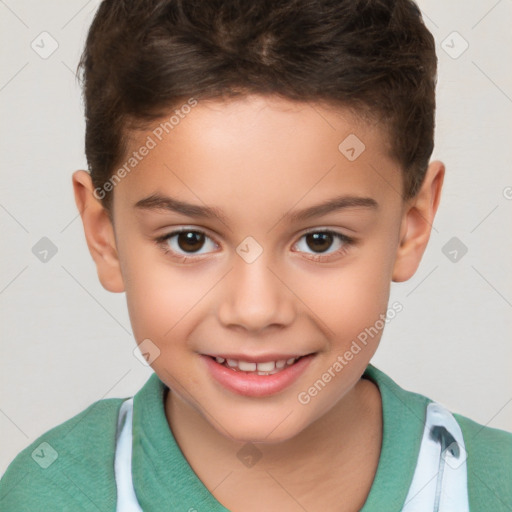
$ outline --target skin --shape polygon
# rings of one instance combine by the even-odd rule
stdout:
[[[219,501],[232,511],[359,510],[364,504],[375,475],[382,442],[381,398],[377,386],[361,376],[377,348],[382,330],[305,406],[296,396],[310,387],[349,347],[358,334],[374,324],[387,309],[391,282],[405,281],[414,274],[424,253],[440,198],[445,168],[440,161],[431,162],[418,195],[404,201],[401,168],[388,154],[387,140],[381,127],[365,123],[347,111],[318,104],[292,102],[281,98],[252,95],[240,99],[201,101],[114,189],[112,219],[94,196],[89,174],[85,170],[73,173],[75,199],[82,218],[87,242],[103,287],[112,292],[125,292],[136,343],[149,338],[161,352],[151,366],[170,390],[164,403],[169,425],[181,449],[194,471]],[[245,397],[227,390],[210,377],[201,354],[219,354],[232,352],[247,354],[316,354],[307,369],[290,387],[266,397]],[[156,192],[198,205],[215,207],[223,212],[224,220],[191,217],[164,210],[151,211],[133,207],[136,202]],[[350,207],[306,220],[290,222],[283,216],[340,195],[371,197],[379,204],[377,208]],[[205,232],[207,239],[191,248],[184,243],[156,243],[155,239],[184,226]],[[320,252],[303,233],[328,229],[353,238],[353,244],[329,238]],[[355,134],[367,147],[355,161],[349,161],[337,147],[350,134]],[[264,251],[254,262],[248,264],[235,250],[248,235],[254,238]],[[247,442],[255,443],[262,456],[255,466],[247,469],[235,455]],[[140,147],[152,132],[132,132],[128,154]]]

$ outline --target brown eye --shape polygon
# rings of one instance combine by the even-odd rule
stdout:
[[[299,240],[295,245],[298,249],[298,252],[303,252],[306,258],[316,261],[326,261],[330,257],[337,257],[343,255],[355,241],[354,239],[336,231],[326,230],[321,230],[317,231],[311,231],[302,235]]]
[[[306,235],[306,242],[309,248],[315,251],[323,252],[329,249],[333,242],[334,238],[332,234],[328,232],[320,232],[316,233],[310,233]]]
[[[208,253],[212,252],[219,247],[205,232],[192,229],[180,229],[157,238],[156,243],[163,248],[164,252],[182,258],[188,256],[203,256]]]
[[[192,252],[200,250],[204,244],[205,238],[204,233],[193,231],[183,231],[177,235],[177,243],[178,247],[184,251],[188,252]]]

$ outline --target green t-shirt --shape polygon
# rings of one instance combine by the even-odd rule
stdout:
[[[117,419],[122,399],[104,399],[96,402],[79,414],[42,435],[15,458],[0,481],[0,508],[1,512],[36,511],[89,511],[114,512],[116,508],[116,485],[114,471]],[[143,510],[186,512],[192,510],[212,512],[227,511],[206,488],[185,459],[168,426],[164,409],[165,386],[154,373],[134,398],[133,421],[133,456],[132,465],[133,483],[137,498]],[[370,363],[362,376],[371,380],[378,386],[382,398],[383,420],[383,436],[381,452],[376,475],[362,512],[399,512],[403,506],[414,474],[425,421],[426,406],[431,402],[429,398],[403,389]],[[483,426],[461,415],[454,414],[463,434],[467,456],[469,502],[471,512],[512,512],[512,433]]]

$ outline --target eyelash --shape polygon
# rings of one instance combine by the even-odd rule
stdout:
[[[316,229],[304,233],[300,236],[299,241],[305,237],[312,234],[329,234],[343,243],[342,247],[336,251],[325,256],[321,253],[313,254],[309,253],[306,259],[319,262],[324,262],[328,261],[332,258],[341,256],[347,252],[351,246],[357,241],[353,238],[338,232],[326,229]],[[207,238],[214,240],[203,231],[193,228],[182,228],[156,238],[155,241],[162,249],[165,254],[170,254],[172,258],[179,260],[182,263],[186,263],[192,260],[204,259],[202,256],[193,256],[175,254],[175,251],[169,248],[168,240],[182,233],[192,232],[204,235]],[[297,241],[294,245],[298,243]]]

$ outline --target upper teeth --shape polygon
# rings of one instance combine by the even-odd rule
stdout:
[[[221,364],[225,363],[233,369],[237,369],[241,371],[252,372],[269,372],[278,371],[286,366],[294,363],[299,357],[294,357],[287,360],[282,360],[262,362],[257,362],[259,363],[231,359],[227,359],[220,357],[215,357],[216,361]]]

